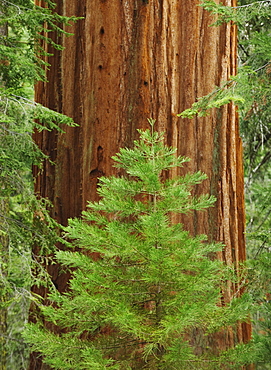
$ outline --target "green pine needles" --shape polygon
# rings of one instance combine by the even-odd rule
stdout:
[[[150,120],[151,130],[139,131],[140,137],[133,149],[122,149],[114,158],[117,167],[124,169],[128,175],[120,177],[101,178],[99,192],[101,201],[88,204],[89,211],[83,212],[83,219],[71,219],[66,230],[66,238],[73,241],[72,246],[77,250],[56,252],[57,261],[70,269],[72,276],[68,291],[62,295],[56,291],[48,296],[52,304],[40,306],[44,319],[61,328],[61,335],[44,328],[41,323],[29,324],[25,336],[27,342],[31,344],[33,350],[40,352],[45,362],[55,369],[71,370],[86,369],[207,369],[217,368],[230,360],[225,354],[216,356],[204,347],[199,352],[188,338],[195,327],[206,338],[210,333],[247,317],[247,307],[242,298],[236,298],[226,306],[220,304],[222,286],[226,283],[227,271],[220,261],[211,257],[223,246],[216,244],[207,244],[205,235],[191,237],[181,223],[172,222],[173,216],[187,213],[192,210],[202,210],[213,205],[215,198],[204,195],[195,199],[191,194],[192,187],[206,179],[205,174],[199,172],[176,178],[164,175],[172,168],[182,166],[189,159],[176,156],[176,149],[163,145],[163,135],[153,131],[154,121]],[[238,360],[231,366],[236,367]]]

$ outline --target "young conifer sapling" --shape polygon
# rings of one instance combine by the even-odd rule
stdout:
[[[220,306],[221,287],[225,278],[225,268],[221,262],[211,257],[223,247],[219,244],[207,243],[205,235],[191,236],[181,223],[173,222],[177,215],[187,213],[192,210],[203,210],[213,205],[215,200],[212,196],[204,195],[196,198],[191,195],[192,187],[206,179],[206,175],[200,172],[187,174],[181,177],[172,178],[170,169],[181,166],[190,159],[176,155],[176,149],[163,145],[163,133],[154,132],[154,120],[149,120],[151,130],[139,131],[140,139],[134,143],[134,149],[123,148],[114,158],[117,167],[125,170],[126,175],[121,177],[100,178],[99,194],[101,198],[99,202],[90,202],[81,219],[71,219],[66,230],[66,236],[76,250],[56,252],[56,258],[64,266],[68,266],[73,273],[67,293],[52,292],[50,296],[52,304],[41,308],[46,319],[62,329],[62,334],[55,334],[41,327],[40,323],[30,325],[24,335],[35,351],[41,352],[45,362],[55,369],[185,369],[192,368],[201,369],[218,368],[222,361],[229,362],[225,356],[216,356],[203,351],[202,356],[198,355],[189,340],[189,334],[194,327],[208,334],[247,316],[242,298],[236,299],[234,305]]]

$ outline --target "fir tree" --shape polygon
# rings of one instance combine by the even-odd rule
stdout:
[[[139,131],[140,137],[133,149],[123,148],[114,158],[116,166],[126,171],[126,175],[121,177],[100,178],[99,194],[101,198],[99,202],[89,203],[81,219],[71,219],[66,230],[66,240],[72,240],[73,251],[57,251],[56,260],[71,270],[72,276],[67,293],[52,292],[49,298],[50,305],[40,305],[43,318],[62,329],[62,334],[57,334],[42,327],[42,322],[28,326],[25,336],[32,349],[41,353],[45,362],[55,369],[179,369],[212,369],[227,364],[228,368],[240,367],[239,358],[230,366],[228,355],[209,353],[205,347],[202,355],[197,355],[195,349],[188,339],[190,330],[196,328],[207,335],[237,321],[246,319],[248,315],[247,297],[235,298],[226,305],[221,305],[221,292],[234,274],[213,256],[223,247],[219,244],[208,243],[204,235],[190,236],[182,223],[172,221],[179,215],[195,210],[202,210],[213,205],[215,199],[207,194],[195,199],[191,194],[193,186],[202,182],[206,177],[202,172],[189,173],[182,177],[170,178],[170,169],[182,166],[189,159],[176,156],[176,149],[163,145],[163,135],[153,131],[154,122],[150,120],[151,130]]]
[[[40,166],[45,157],[32,140],[31,134],[36,130],[60,130],[60,124],[75,125],[72,119],[35,103],[33,99],[34,82],[45,79],[45,70],[50,67],[46,61],[48,54],[44,52],[41,43],[49,43],[58,48],[60,47],[50,39],[50,31],[57,30],[59,35],[67,34],[61,27],[76,19],[60,16],[53,10],[55,6],[51,1],[45,1],[47,8],[38,7],[32,0],[16,0],[10,1],[0,0],[0,183],[0,330],[0,357],[1,369],[10,368],[25,368],[26,346],[22,341],[21,334],[22,329],[28,318],[28,312],[31,295],[29,291],[31,284],[44,284],[49,281],[45,277],[46,273],[37,255],[33,255],[31,260],[31,248],[34,244],[40,247],[41,254],[54,247],[56,224],[49,216],[46,206],[48,202],[36,198],[33,191],[33,179],[31,173],[32,165]],[[31,273],[31,264],[33,268]]]

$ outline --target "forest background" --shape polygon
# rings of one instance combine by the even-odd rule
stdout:
[[[1,56],[0,60],[1,90],[0,112],[1,116],[1,151],[0,156],[1,176],[0,233],[1,249],[1,365],[3,369],[27,368],[28,347],[23,340],[21,334],[27,321],[30,302],[36,298],[30,293],[30,287],[35,284],[52,284],[43,266],[32,252],[33,245],[40,244],[43,263],[47,263],[47,256],[58,240],[57,225],[49,216],[47,209],[49,205],[45,199],[37,199],[33,191],[32,164],[39,165],[45,156],[37,147],[30,137],[34,130],[58,130],[60,124],[75,125],[72,120],[62,115],[49,110],[33,102],[33,86],[36,81],[44,78],[44,68],[48,68],[40,57],[45,53],[43,48],[39,47],[41,40],[52,43],[49,37],[44,36],[44,23],[52,30],[63,31],[59,24],[65,24],[76,20],[59,16],[52,11],[54,3],[48,2],[48,9],[35,7],[32,1],[16,1],[10,2],[2,0],[0,4],[1,23],[0,38]],[[217,88],[208,96],[198,101],[192,109],[183,114],[189,116],[196,114],[205,114],[210,108],[219,106],[233,100],[238,103],[244,151],[247,228],[247,248],[250,268],[253,273],[250,291],[258,308],[255,318],[255,337],[261,344],[261,354],[258,361],[257,369],[269,369],[271,335],[269,294],[270,266],[270,236],[271,208],[270,189],[271,127],[270,85],[271,61],[270,28],[271,6],[270,1],[240,1],[237,8],[224,7],[212,1],[204,1],[204,8],[217,16],[215,26],[224,22],[236,22],[239,30],[239,73],[223,86]]]

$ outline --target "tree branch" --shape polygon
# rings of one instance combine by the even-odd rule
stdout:
[[[261,1],[258,1],[248,4],[238,6],[234,7],[231,7],[235,9],[236,9],[248,7],[252,6],[256,4],[265,3],[271,3],[271,0],[265,0]]]

